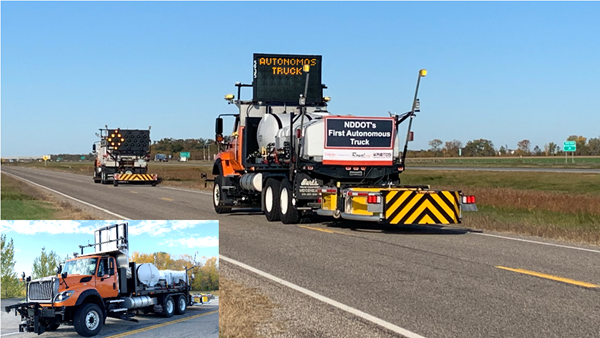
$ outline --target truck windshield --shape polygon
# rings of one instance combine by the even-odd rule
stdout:
[[[80,259],[68,261],[65,264],[62,271],[68,273],[68,275],[93,275],[95,272],[98,258],[87,258],[85,259]]]

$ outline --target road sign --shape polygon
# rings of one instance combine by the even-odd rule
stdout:
[[[576,150],[576,142],[574,141],[567,141],[563,142],[563,151],[566,152],[575,152]]]
[[[50,159],[50,156],[49,155],[45,155],[42,157],[44,161],[46,161]]]
[[[85,156],[81,156],[80,158],[81,160],[85,160]]]
[[[189,158],[190,156],[190,152],[180,152],[180,158]]]

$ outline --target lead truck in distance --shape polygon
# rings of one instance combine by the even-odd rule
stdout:
[[[323,96],[323,89],[327,88],[321,81],[322,56],[315,55],[254,54],[252,84],[236,83],[237,95],[229,94],[224,98],[239,109],[235,114],[221,114],[216,120],[216,139],[220,146],[212,172],[214,176],[213,203],[216,213],[227,213],[238,207],[260,207],[269,221],[281,221],[285,223],[297,223],[303,214],[317,214],[323,216],[396,225],[411,224],[455,224],[461,222],[461,211],[476,210],[475,196],[465,196],[459,191],[436,190],[424,185],[401,185],[400,175],[406,168],[405,161],[413,118],[419,110],[418,90],[420,81],[426,74],[426,70],[420,69],[411,110],[405,114],[382,117],[339,115],[328,111],[329,97]],[[233,132],[226,142],[223,133],[223,116],[234,116]],[[245,87],[252,87],[252,100],[240,100],[241,90]],[[405,140],[399,133],[399,126],[406,120],[408,125]]]
[[[62,325],[73,325],[80,336],[90,337],[99,333],[107,317],[133,321],[137,311],[145,313],[153,312],[166,317],[184,314],[188,306],[202,304],[203,299],[198,303],[190,293],[193,276],[188,277],[189,268],[181,271],[159,270],[153,264],[147,263],[138,264],[128,260],[128,223],[108,225],[95,231],[95,244],[80,245],[81,253],[68,260],[57,269],[56,275],[33,280],[23,277],[26,284],[26,302],[4,307],[7,313],[13,310],[22,317],[19,332],[33,332],[39,335],[47,331],[55,331]],[[94,252],[84,254],[84,248],[94,248]]]

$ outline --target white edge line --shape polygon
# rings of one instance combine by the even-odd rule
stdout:
[[[15,332],[11,333],[3,334],[0,336],[7,336],[22,333],[20,332]]]
[[[425,337],[402,328],[383,320],[351,307],[336,301],[299,286],[291,283],[245,264],[222,255],[219,255],[220,259],[248,270],[273,281],[288,287],[309,296],[359,317],[385,328],[391,331],[402,335],[408,338],[425,338]]]
[[[504,236],[489,234],[486,233],[470,232],[470,234],[486,236],[499,238],[511,240],[519,241],[544,245],[552,246],[577,250],[598,253],[600,253],[600,250],[589,249],[570,246],[551,243],[548,243],[530,240],[523,239]]]
[[[95,208],[99,210],[115,216],[121,219],[126,220],[130,220],[130,219],[124,216],[115,213],[108,210],[92,204],[78,199],[63,193],[47,187],[31,181],[18,176],[11,173],[3,172],[5,174],[16,177],[18,179],[26,182],[33,185],[43,188],[52,192],[68,198],[88,206]]]

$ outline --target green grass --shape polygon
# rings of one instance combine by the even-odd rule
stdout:
[[[433,189],[439,186],[452,187],[471,187],[510,188],[522,190],[534,190],[550,192],[556,192],[577,194],[600,195],[600,174],[572,173],[526,172],[502,172],[480,171],[445,171],[419,170],[409,169],[400,175],[402,184],[417,185],[430,185]]]
[[[564,156],[552,156],[548,157],[542,156],[530,156],[528,157],[448,157],[425,158],[407,158],[408,165],[423,166],[460,166],[489,167],[530,167],[553,168],[562,168],[595,169],[600,168],[600,157],[596,156],[576,156],[574,164],[570,155],[566,164]]]
[[[18,182],[6,175],[2,175],[1,194],[1,207],[2,209],[1,220],[25,220],[48,219],[53,219],[57,211],[50,203],[42,201],[37,197],[24,191]]]

